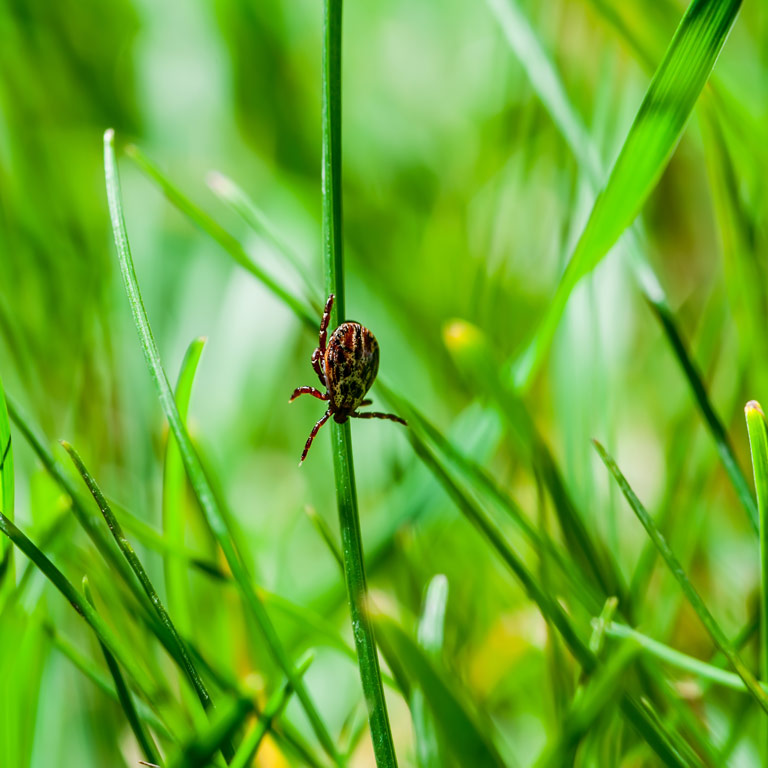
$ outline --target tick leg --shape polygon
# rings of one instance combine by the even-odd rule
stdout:
[[[352,417],[366,419],[370,419],[374,418],[394,421],[407,426],[406,420],[393,414],[377,412],[355,412],[349,415]]]
[[[331,311],[334,299],[334,294],[330,294],[325,307],[320,326],[319,337],[319,347],[321,355],[325,354],[326,347],[327,331],[330,319]]]
[[[373,401],[369,399],[364,399],[366,400],[361,401],[358,407],[368,406],[372,404],[374,402]]]
[[[331,415],[330,410],[328,410],[314,426],[305,445],[300,461],[299,466],[304,462],[314,439],[319,430]]]
[[[302,394],[309,394],[318,399],[326,401],[330,398],[326,393],[323,393],[313,387],[307,386],[302,386],[295,389],[289,401],[292,402]]]
[[[5,448],[1,459],[0,460],[0,472],[3,468],[6,460],[10,451],[11,445],[11,436],[9,435],[7,444]]]
[[[327,384],[323,370],[321,361],[322,355],[320,348],[316,348],[313,353],[311,360],[312,366],[323,386],[327,387]]]

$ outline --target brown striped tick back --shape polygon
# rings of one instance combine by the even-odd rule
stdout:
[[[313,387],[303,386],[295,389],[289,402],[293,401],[302,394],[309,394],[329,404],[325,413],[312,429],[301,456],[300,465],[305,459],[315,437],[321,426],[332,416],[337,423],[343,423],[349,418],[374,418],[390,420],[407,425],[405,420],[393,414],[356,410],[373,402],[364,398],[376,378],[379,364],[379,346],[372,332],[357,322],[347,321],[338,326],[327,340],[327,332],[334,295],[330,294],[321,321],[319,335],[319,346],[314,350],[311,360],[312,366],[326,392],[322,392]]]

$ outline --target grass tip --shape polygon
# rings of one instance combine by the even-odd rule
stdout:
[[[761,406],[759,402],[755,400],[751,400],[746,403],[745,408],[745,414],[748,415],[752,412],[755,411],[759,412],[764,417],[764,413]]]
[[[104,144],[111,144],[114,142],[115,132],[113,128],[108,128],[104,133]]]
[[[234,194],[235,186],[231,180],[219,171],[213,170],[208,173],[206,177],[206,182],[210,189],[217,195],[227,198],[231,198]]]

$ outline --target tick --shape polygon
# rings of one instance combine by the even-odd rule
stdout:
[[[346,422],[348,418],[375,418],[395,421],[407,426],[407,421],[393,414],[374,412],[358,412],[358,408],[371,405],[372,401],[364,398],[376,378],[379,364],[379,346],[372,332],[357,322],[347,321],[338,326],[327,340],[327,332],[334,295],[330,294],[321,319],[319,334],[319,345],[312,354],[311,364],[326,392],[307,386],[295,388],[289,402],[293,401],[302,394],[308,394],[329,404],[325,413],[312,429],[301,456],[300,465],[304,461],[318,431],[331,416],[339,424]]]

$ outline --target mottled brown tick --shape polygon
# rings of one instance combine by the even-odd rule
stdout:
[[[312,366],[326,392],[322,392],[311,386],[296,387],[290,399],[290,403],[302,394],[309,394],[329,404],[325,413],[312,429],[301,456],[300,465],[305,460],[314,438],[322,425],[332,416],[337,423],[343,423],[349,418],[375,418],[391,420],[407,425],[405,420],[395,415],[377,412],[358,412],[358,408],[369,405],[373,402],[364,398],[376,378],[379,364],[379,346],[372,332],[357,322],[347,321],[338,326],[327,340],[327,332],[334,295],[330,294],[321,321],[319,335],[319,346],[314,350],[311,360]]]

